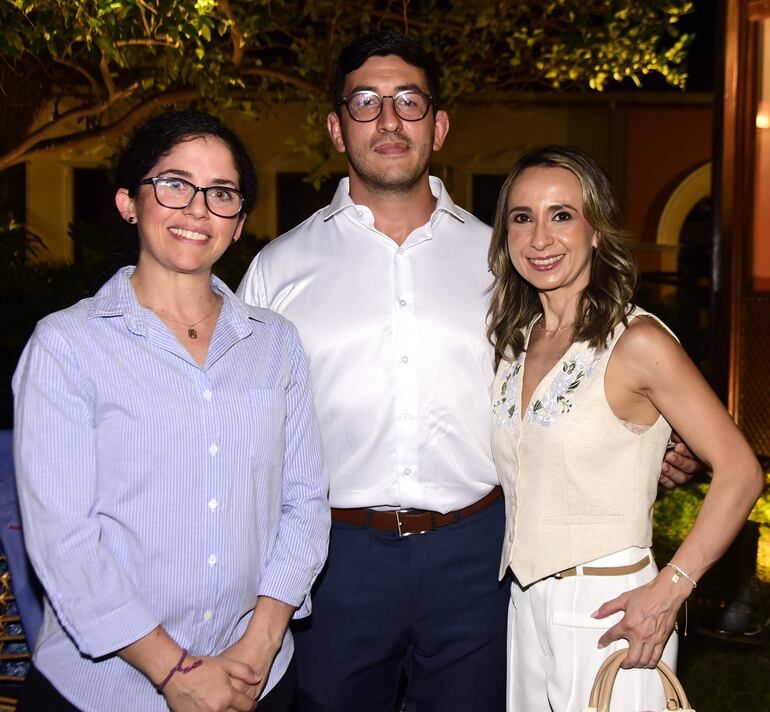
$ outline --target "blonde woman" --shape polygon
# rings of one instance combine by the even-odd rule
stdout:
[[[672,634],[677,612],[703,575],[732,542],[762,489],[763,475],[754,455],[713,392],[670,332],[655,318],[632,304],[636,271],[608,182],[596,163],[577,148],[554,146],[527,153],[514,167],[500,194],[489,257],[495,281],[488,331],[499,365],[493,388],[493,451],[507,500],[507,524],[500,574],[509,566],[515,575],[509,612],[509,661],[508,702],[509,710],[579,712],[588,699],[591,682],[600,662],[617,647],[628,646],[627,668],[651,668],[662,658],[674,665],[677,639]],[[671,561],[659,571],[651,555],[652,517],[660,464],[673,427],[714,472],[711,487],[692,530]],[[620,677],[612,703],[617,710],[660,709],[666,705],[652,670],[637,669]]]

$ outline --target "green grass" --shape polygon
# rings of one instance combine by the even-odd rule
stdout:
[[[725,712],[729,711],[752,712],[768,712],[770,708],[770,642],[766,641],[763,646],[758,647],[742,644],[732,644],[715,641],[700,635],[689,635],[686,639],[681,639],[678,669],[678,674],[693,708],[698,712]]]
[[[760,644],[722,640],[699,633],[699,626],[708,627],[708,607],[708,599],[700,595],[690,600],[690,632],[686,637],[682,636],[682,619],[680,615],[680,645],[677,671],[692,706],[698,712],[770,712],[770,629],[765,624],[764,639]],[[752,604],[752,626],[758,628],[765,622],[770,621],[770,583],[759,583],[759,599]],[[721,600],[717,596],[712,602]]]

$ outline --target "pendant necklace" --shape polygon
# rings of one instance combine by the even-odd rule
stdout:
[[[219,298],[217,298],[211,310],[203,317],[197,321],[191,324],[185,323],[168,315],[165,317],[173,321],[186,327],[188,337],[192,340],[196,340],[198,337],[198,332],[196,327],[211,316],[211,315],[220,304]]]

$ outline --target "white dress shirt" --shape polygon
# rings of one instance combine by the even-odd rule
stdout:
[[[483,497],[499,482],[490,451],[490,395],[493,376],[493,352],[484,335],[491,277],[486,262],[491,229],[452,202],[440,180],[431,177],[430,185],[438,204],[428,223],[413,231],[400,246],[375,228],[371,209],[351,202],[348,178],[342,179],[331,204],[265,247],[254,260],[237,292],[247,303],[268,307],[286,316],[297,326],[310,363],[311,382],[331,481],[330,498],[332,507],[418,508],[446,512],[464,507]]]

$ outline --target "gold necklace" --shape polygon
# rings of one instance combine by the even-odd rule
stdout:
[[[215,298],[214,304],[211,310],[203,317],[197,321],[191,324],[185,323],[166,314],[166,318],[177,323],[187,327],[187,334],[190,339],[195,340],[198,338],[198,332],[196,327],[211,316],[215,310],[220,304],[219,298]]]
[[[539,329],[545,333],[551,334],[559,332],[565,330],[574,326],[574,322],[569,324],[558,327],[555,329],[546,329],[543,324],[544,316],[541,316],[537,323]]]

